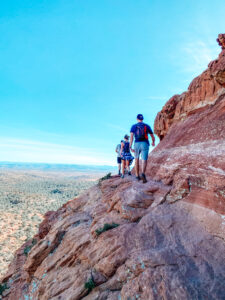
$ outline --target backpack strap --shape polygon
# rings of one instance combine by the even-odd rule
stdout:
[[[144,128],[145,138],[147,141],[148,139],[147,126],[145,124]]]

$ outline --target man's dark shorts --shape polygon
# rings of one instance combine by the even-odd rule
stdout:
[[[120,164],[121,164],[121,157],[117,157],[117,163]]]

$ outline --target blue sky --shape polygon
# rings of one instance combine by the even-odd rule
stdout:
[[[221,0],[209,1],[200,1],[100,0],[40,0],[0,1],[0,161],[20,161],[91,164],[115,164],[115,146],[135,122],[137,113],[144,113],[145,121],[153,127],[155,116],[169,98],[175,94],[186,90],[191,80],[205,69],[210,60],[215,59],[220,51],[216,41],[218,33],[224,32],[225,26],[224,12],[225,2]]]

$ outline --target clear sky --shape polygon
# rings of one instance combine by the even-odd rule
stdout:
[[[15,161],[93,164],[115,164],[115,146],[135,122],[137,113],[144,113],[145,121],[153,127],[155,116],[169,98],[175,94],[186,90],[191,80],[205,69],[210,60],[215,59],[220,51],[216,42],[217,34],[225,32],[225,0],[187,0],[180,1],[170,0],[50,0],[10,0],[0,2],[0,161]]]

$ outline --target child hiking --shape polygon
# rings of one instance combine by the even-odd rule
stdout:
[[[127,135],[124,136],[124,141],[121,142],[121,150],[122,168],[122,173],[121,178],[124,178],[125,171],[125,167],[127,169],[128,173],[128,175],[131,175],[130,168],[130,161],[134,160],[133,159],[133,155],[132,157],[130,150],[129,136]]]

